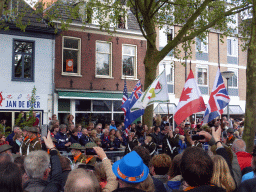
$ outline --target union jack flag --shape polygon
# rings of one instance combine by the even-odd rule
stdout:
[[[130,96],[122,106],[121,108],[125,113],[125,117],[124,121],[126,130],[125,131],[126,135],[128,135],[129,129],[129,125],[135,120],[144,114],[144,109],[139,110],[132,112],[130,110],[137,101],[141,96],[142,94],[141,87],[141,83],[139,80],[133,90],[132,94]]]
[[[210,96],[206,110],[204,115],[203,122],[206,123],[210,122],[211,121],[222,114],[223,114],[223,109],[227,106],[230,101],[230,98],[227,91],[220,72],[218,68],[212,91]]]

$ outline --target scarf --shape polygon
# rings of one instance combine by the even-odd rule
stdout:
[[[16,144],[17,142],[18,146],[21,146],[21,142],[17,139],[16,140]]]
[[[74,162],[76,163],[81,154],[81,153],[80,151],[78,155],[74,157]]]

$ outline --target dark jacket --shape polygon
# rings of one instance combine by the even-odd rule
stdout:
[[[161,133],[158,133],[157,136],[154,132],[151,136],[152,136],[152,141],[158,145],[156,146],[161,145],[162,145],[162,137]]]
[[[79,139],[78,136],[71,135],[71,138],[70,136],[69,140],[71,143],[71,144],[75,143],[79,143]]]
[[[152,177],[155,188],[155,192],[166,192],[166,190],[164,184],[158,179]]]
[[[204,185],[202,186],[200,186],[190,190],[187,191],[189,192],[226,192],[226,190],[222,188],[216,186]]]
[[[55,139],[57,140],[56,146],[59,151],[66,151],[67,149],[66,145],[65,147],[66,142],[67,144],[69,140],[67,136],[67,135],[61,132],[59,132],[55,135]]]
[[[149,151],[151,156],[154,156],[155,152],[157,151],[156,146],[156,144],[155,143],[151,141],[152,142],[150,142],[147,144],[144,143],[143,145],[147,150],[148,148],[148,152]]]
[[[6,141],[10,142],[9,143],[9,145],[13,146],[14,142],[13,139],[14,135],[15,135],[13,131],[12,133],[7,136]]]
[[[120,148],[121,143],[122,143],[120,139],[116,138],[115,137],[114,143],[114,147],[116,151],[118,148]]]
[[[125,188],[119,188],[113,191],[114,192],[146,192],[142,190],[135,188],[127,187]]]
[[[50,157],[51,169],[50,178],[49,182],[41,179],[31,179],[26,182],[23,187],[24,191],[31,192],[49,192],[49,191],[53,192],[57,192],[61,189],[62,177],[62,171],[60,161],[58,156],[58,152],[56,150],[52,150],[51,152],[50,150]]]
[[[103,150],[104,149],[108,148],[109,138],[109,136],[105,136],[104,133],[101,137],[101,142]]]
[[[256,190],[256,178],[252,178],[254,179],[245,180],[244,183],[243,181],[236,191],[237,192],[255,192]]]
[[[79,140],[80,144],[83,146],[84,146],[89,142],[91,142],[90,137],[83,135],[82,135]]]
[[[137,138],[133,138],[133,140],[128,142],[128,143],[125,150],[125,154],[130,153],[135,146],[138,146],[138,142],[139,143]]]
[[[15,154],[19,152],[20,152],[20,146],[15,142],[17,141],[14,141],[12,149],[12,153]]]
[[[179,138],[178,134],[174,134],[174,136],[172,138],[168,135],[167,134],[163,140],[163,145],[162,149],[163,153],[169,154],[168,155],[173,159],[178,153],[179,143],[178,145],[179,139]]]
[[[72,170],[66,170],[62,172],[62,182],[61,191],[64,191],[64,187],[66,183],[67,179],[68,176],[71,171]]]

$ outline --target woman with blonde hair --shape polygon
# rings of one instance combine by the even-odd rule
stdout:
[[[224,188],[227,192],[231,192],[235,190],[236,189],[236,185],[233,178],[230,173],[230,171],[228,165],[226,161],[222,156],[218,155],[214,155],[211,157],[214,163],[214,167],[213,174],[211,181],[211,183],[219,187],[220,187]]]
[[[97,136],[97,131],[96,130],[92,130],[90,134],[90,137],[93,142],[95,142],[96,137],[97,138],[96,134]]]

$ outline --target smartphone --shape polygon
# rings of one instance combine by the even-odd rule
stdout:
[[[97,155],[94,149],[92,148],[86,148],[86,155]]]
[[[199,134],[195,135],[192,135],[192,140],[202,140],[206,138],[202,135],[197,135]]]
[[[41,135],[42,139],[43,137],[47,137],[48,132],[49,128],[47,124],[43,124],[41,127]]]

